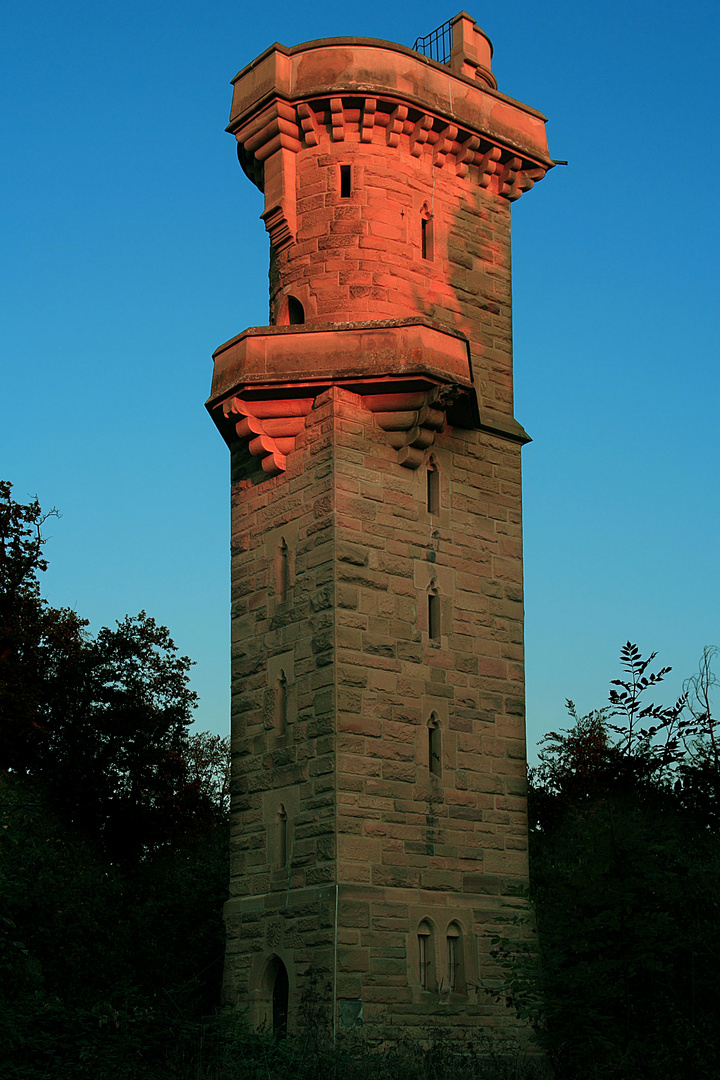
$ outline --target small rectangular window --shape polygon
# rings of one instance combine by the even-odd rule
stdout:
[[[351,165],[340,165],[340,194],[342,198],[349,198],[351,195]]]

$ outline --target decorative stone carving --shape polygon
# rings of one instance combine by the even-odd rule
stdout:
[[[283,930],[282,923],[278,920],[270,920],[266,925],[265,939],[268,947],[272,949],[277,949],[281,944],[283,936]]]
[[[280,100],[264,111],[259,119],[235,132],[244,171],[262,191],[265,187],[263,163],[277,151],[286,151],[295,154],[304,147],[320,147],[323,137],[335,142],[344,141],[348,128],[357,128],[362,142],[372,142],[375,127],[385,127],[385,142],[389,148],[399,148],[402,136],[407,137],[410,154],[419,158],[426,146],[432,151],[434,167],[441,168],[451,160],[459,177],[466,176],[476,167],[479,187],[488,188],[493,177],[498,174],[498,194],[512,202],[546,175],[547,166],[513,153],[509,150],[457,125],[444,123],[442,118],[426,113],[419,113],[408,106],[376,98],[365,98],[357,102],[357,108],[347,109],[342,98],[332,97],[328,107],[320,101],[301,101],[295,108]],[[263,217],[276,247],[287,242],[287,237],[273,233],[283,228],[279,217],[289,218],[280,208],[267,209]],[[290,238],[294,239],[293,230],[289,228]]]

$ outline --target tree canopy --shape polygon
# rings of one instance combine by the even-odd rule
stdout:
[[[196,697],[189,685],[190,659],[180,655],[168,631],[143,611],[91,636],[87,622],[70,609],[52,608],[42,596],[39,577],[45,569],[43,526],[47,519],[36,500],[16,502],[9,482],[0,482],[0,1001],[0,1075],[110,1078],[173,1075],[169,1063],[198,1033],[192,1024],[218,1004],[224,943],[221,909],[227,894],[229,759],[228,739],[190,730]]]
[[[13,500],[10,483],[0,483],[0,771],[38,782],[61,820],[117,858],[136,858],[182,837],[217,815],[217,793],[207,789],[207,778],[198,769],[198,752],[188,737],[197,695],[189,687],[190,658],[179,655],[168,630],[142,611],[90,636],[87,622],[70,609],[52,608],[40,594],[39,575],[46,567],[42,526],[47,519],[36,499],[24,505]]]
[[[711,701],[713,650],[706,650],[697,676],[687,681],[683,695],[669,707],[646,701],[671,669],[651,669],[655,654],[644,658],[636,646],[628,642],[621,651],[622,676],[611,683],[608,705],[581,717],[569,700],[570,728],[549,733],[542,743],[538,766],[530,772],[531,895],[537,918],[539,956],[531,947],[521,956],[504,941],[498,951],[515,977],[515,1007],[524,1007],[562,1078],[642,1080],[665,1076],[712,1079],[717,1076],[717,1021],[720,1011],[717,965],[720,954],[720,840],[716,828],[720,787]]]

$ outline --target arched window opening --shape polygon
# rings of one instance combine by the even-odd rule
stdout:
[[[276,556],[276,589],[277,599],[279,603],[285,603],[287,596],[289,581],[289,551],[288,546],[284,538],[282,538]]]
[[[441,730],[439,722],[435,713],[432,713],[428,725],[428,766],[431,774],[440,777],[442,772],[442,761]]]
[[[418,953],[419,965],[420,985],[423,990],[427,990],[431,988],[432,967],[432,932],[430,924],[424,920],[420,924],[417,931],[418,941]]]
[[[351,191],[352,173],[350,165],[340,165],[340,194],[341,198],[349,198],[351,195]]]
[[[281,804],[277,815],[277,863],[279,868],[284,868],[287,864],[288,819],[286,810],[283,804]]]
[[[427,511],[431,514],[438,514],[440,507],[440,496],[439,473],[435,460],[431,458],[427,468],[426,479]]]
[[[426,204],[424,205],[421,212],[421,255],[424,260],[432,261],[434,257],[434,241],[433,218]]]
[[[462,966],[462,941],[461,932],[458,924],[453,922],[448,927],[446,936],[447,954],[447,975],[449,987],[453,991],[461,991],[463,987]]]
[[[428,593],[428,630],[429,636],[432,641],[439,642],[441,638],[441,622],[440,599],[436,591],[432,591]]]
[[[274,725],[277,736],[285,736],[287,729],[287,680],[284,672],[281,668],[275,688],[274,701]]]
[[[277,958],[277,964],[272,993],[272,1021],[273,1033],[279,1038],[284,1038],[287,1033],[289,994],[289,982],[287,970],[281,959]]]
[[[296,297],[290,295],[288,298],[288,319],[290,325],[299,325],[305,323],[305,317],[303,305]]]

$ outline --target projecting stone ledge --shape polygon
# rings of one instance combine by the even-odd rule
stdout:
[[[251,328],[219,347],[213,355],[215,366],[211,395],[208,404],[210,409],[227,395],[245,387],[282,382],[347,385],[352,390],[358,378],[362,380],[422,374],[472,389],[472,372],[467,337],[447,327],[422,318],[361,323],[261,327]]]
[[[206,406],[229,446],[238,440],[246,441],[251,454],[257,457],[265,474],[274,475],[286,469],[286,461],[317,397],[332,386],[357,394],[398,453],[398,463],[413,470],[420,466],[436,437],[447,425],[483,429],[520,443],[530,439],[514,418],[484,409],[478,402],[474,386],[468,341],[461,333],[421,318],[413,319],[318,326],[265,327],[248,329],[216,350],[212,394]]]

